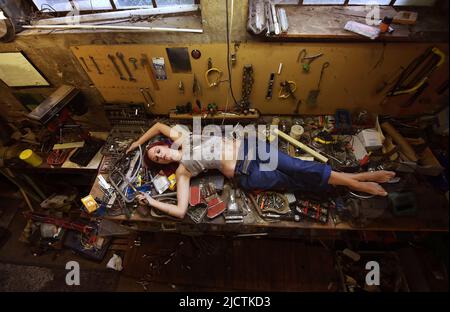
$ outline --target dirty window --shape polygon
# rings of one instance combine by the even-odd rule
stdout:
[[[189,5],[195,4],[195,0],[112,0],[114,1],[106,0],[71,0],[73,1],[65,0],[32,0],[32,1],[38,10],[48,12],[66,12],[75,10],[86,11],[96,11],[107,10],[111,11],[115,9],[121,10],[126,9],[148,8],[161,7],[166,7],[180,5]],[[111,2],[114,4],[115,8],[112,6]]]
[[[195,1],[193,0],[156,0],[157,4],[158,7],[163,6],[184,5],[193,4],[194,4]]]
[[[109,0],[94,0],[96,1],[88,0],[76,0],[71,2],[67,0],[33,0],[33,2],[37,8],[41,11],[54,12],[63,12],[72,11],[77,9],[85,11],[86,10],[111,10],[113,9],[111,5]]]
[[[345,3],[345,0],[304,0],[303,3],[303,4],[308,5],[341,5]]]
[[[169,6],[184,5],[195,4],[193,0],[114,0],[114,3],[117,9],[124,9],[147,8],[160,7]]]

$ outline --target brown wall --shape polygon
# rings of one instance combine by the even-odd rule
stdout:
[[[105,31],[77,33],[45,32],[28,31],[20,34],[13,43],[0,44],[0,52],[22,51],[51,83],[52,88],[33,88],[12,90],[16,92],[47,95],[56,87],[64,83],[78,86],[86,96],[90,111],[79,120],[97,129],[107,128],[108,124],[101,107],[105,101],[143,101],[137,87],[151,85],[143,70],[138,75],[141,79],[134,85],[122,85],[105,58],[108,53],[120,50],[127,56],[138,56],[145,50],[149,56],[162,56],[166,58],[169,80],[161,83],[161,91],[151,91],[157,105],[155,113],[164,113],[178,105],[191,100],[192,74],[172,74],[164,49],[167,46],[183,46],[201,49],[202,59],[191,61],[193,69],[203,88],[202,103],[215,102],[223,107],[226,101],[227,90],[225,82],[217,89],[206,90],[204,74],[208,57],[212,57],[214,65],[226,72],[225,17],[224,1],[202,1],[203,34],[171,33],[113,33]],[[413,109],[401,110],[398,105],[405,97],[398,98],[381,105],[382,96],[374,94],[376,87],[385,79],[389,79],[395,72],[427,48],[431,44],[397,43],[387,43],[385,47],[380,43],[259,43],[246,33],[247,0],[235,0],[232,40],[243,42],[237,52],[238,62],[233,68],[233,83],[235,96],[239,101],[241,89],[242,66],[249,63],[253,64],[255,81],[251,99],[253,106],[260,109],[263,113],[284,114],[292,113],[295,105],[291,100],[277,100],[280,80],[295,80],[298,86],[297,96],[305,101],[309,91],[316,85],[322,62],[327,60],[331,64],[324,76],[317,108],[308,110],[304,104],[300,113],[332,113],[337,108],[364,108],[374,112],[401,113],[431,112],[440,100],[434,92],[437,85],[448,77],[448,63],[433,76],[434,85],[418,100]],[[0,112],[9,116],[19,116],[24,110],[5,86],[0,86]],[[107,68],[105,77],[88,76],[76,57],[90,54],[99,58],[101,65]],[[302,74],[296,60],[299,51],[304,48],[312,53],[325,52],[324,56],[313,64],[312,73]],[[284,65],[282,75],[276,77],[273,101],[265,101],[265,93],[270,72],[276,72],[281,61]],[[184,95],[179,94],[176,86],[179,80],[184,82],[186,91]],[[448,43],[440,46],[448,55]]]

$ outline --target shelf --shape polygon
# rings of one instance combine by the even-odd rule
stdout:
[[[220,119],[236,120],[239,119],[257,119],[261,116],[260,115],[258,111],[254,111],[247,114],[229,113],[218,112],[214,114],[210,114],[204,113],[200,114],[196,113],[192,114],[184,114],[170,113],[169,116],[172,119],[191,119],[195,117],[203,119],[213,120]]]

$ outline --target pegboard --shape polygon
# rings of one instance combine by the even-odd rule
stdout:
[[[264,114],[291,114],[295,111],[296,101],[278,98],[281,81],[288,80],[293,81],[297,84],[296,97],[303,102],[300,108],[300,114],[314,114],[333,113],[339,108],[355,109],[362,108],[381,113],[411,113],[415,110],[419,112],[430,109],[430,105],[419,100],[412,109],[401,109],[398,103],[407,100],[407,96],[398,97],[383,103],[384,93],[377,94],[375,90],[384,81],[392,80],[392,76],[399,72],[400,66],[407,66],[410,61],[425,50],[430,44],[392,43],[313,43],[242,43],[238,46],[230,45],[230,53],[236,53],[237,61],[232,67],[232,80],[234,95],[238,102],[241,98],[242,73],[244,64],[252,64],[254,81],[250,100],[251,106],[260,110]],[[208,68],[208,58],[212,58],[212,65],[223,71],[222,80],[228,79],[226,52],[226,44],[163,45],[147,45],[141,44],[119,45],[98,45],[72,46],[71,50],[84,70],[107,103],[146,103],[139,88],[148,88],[156,106],[149,108],[153,113],[165,114],[178,105],[183,105],[190,101],[195,107],[195,99],[192,88],[194,73],[201,87],[201,94],[198,98],[204,108],[209,103],[215,103],[222,109],[234,107],[234,102],[229,91],[228,82],[224,81],[216,87],[208,88],[205,78],[205,73]],[[173,73],[166,52],[166,47],[188,47],[189,54],[194,49],[201,51],[201,57],[197,60],[190,57],[192,73]],[[164,57],[168,80],[158,80],[159,90],[155,90],[147,72],[140,64],[141,53],[145,53],[150,61],[154,57]],[[121,80],[107,55],[111,54],[115,56],[117,51],[122,53],[137,82]],[[330,63],[324,74],[316,107],[311,108],[305,104],[310,90],[317,88],[321,67],[324,62]],[[303,72],[297,58],[301,49],[306,49],[308,55],[324,54],[313,62],[309,73]],[[272,71],[275,75],[272,100],[266,100],[269,77]],[[442,81],[449,76],[444,66],[433,75],[433,81]],[[104,74],[98,74],[89,56],[93,57]],[[134,69],[132,64],[127,60],[131,57],[138,59],[138,70]],[[179,93],[178,86],[180,80],[184,86],[184,93]],[[447,55],[449,46],[438,45]],[[84,58],[89,68],[89,72],[79,58]],[[115,58],[127,78],[126,72],[116,56]],[[280,62],[283,64],[281,74],[277,74]],[[426,93],[421,97],[428,96],[435,97],[431,92]]]

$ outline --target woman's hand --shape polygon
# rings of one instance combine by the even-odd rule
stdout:
[[[151,205],[151,200],[152,200],[151,196],[148,193],[140,192],[136,195],[136,197],[141,205]]]
[[[139,147],[141,145],[136,141],[134,142],[133,142],[127,150],[126,153],[127,154]]]

